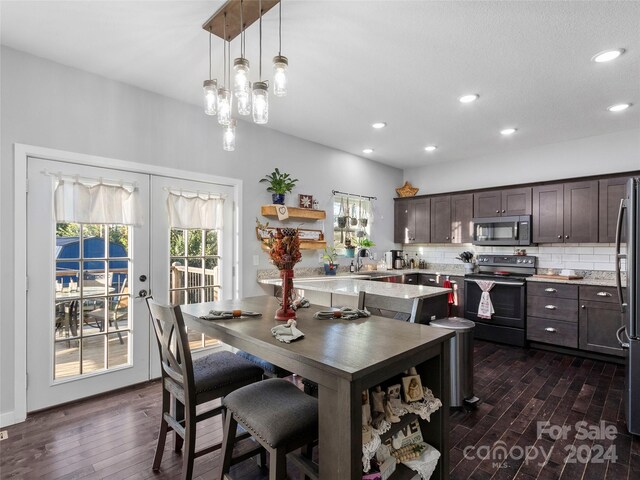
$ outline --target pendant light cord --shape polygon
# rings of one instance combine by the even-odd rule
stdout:
[[[243,11],[243,0],[241,0],[240,3],[240,24],[241,28],[240,47],[241,52],[240,53],[241,58],[244,58],[245,50],[244,44],[245,40],[244,32]]]
[[[210,33],[209,40],[209,80],[213,79],[212,78],[212,40],[211,36],[212,38],[211,26],[209,29]]]
[[[224,40],[223,47],[223,81],[226,81],[227,63],[227,50],[226,45],[227,47],[226,30],[226,19],[227,15],[225,11],[224,13],[223,34],[223,42]]]
[[[262,0],[259,0],[259,10],[260,8],[259,16],[260,14],[259,21],[259,35],[260,39],[259,48],[259,80],[262,81]]]
[[[279,3],[279,51],[278,55],[281,56],[281,50],[282,30],[282,0]]]

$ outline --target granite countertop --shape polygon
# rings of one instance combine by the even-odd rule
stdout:
[[[358,296],[360,292],[398,298],[427,298],[449,293],[451,289],[436,287],[409,285],[385,282],[377,282],[351,276],[339,276],[331,277],[326,276],[322,277],[312,277],[294,278],[293,282],[295,288],[305,289],[313,291],[341,294],[349,296]],[[281,285],[281,279],[263,279],[258,282],[267,285]]]

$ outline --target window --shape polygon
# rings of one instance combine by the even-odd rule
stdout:
[[[359,241],[365,238],[370,239],[373,218],[371,201],[368,199],[340,194],[335,194],[333,204],[334,230],[334,246],[339,254],[352,257]]]

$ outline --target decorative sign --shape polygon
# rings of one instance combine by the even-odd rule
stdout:
[[[313,208],[313,197],[314,196],[310,195],[299,194],[299,206],[300,208],[311,209]]]

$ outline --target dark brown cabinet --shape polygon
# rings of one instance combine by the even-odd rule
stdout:
[[[586,181],[537,186],[533,188],[533,243],[582,243],[598,241],[598,181]]]
[[[408,199],[396,200],[394,206],[394,241],[397,243],[407,244],[418,243],[426,243],[430,242],[430,205],[431,203],[429,198],[420,198],[418,199]]]
[[[618,302],[617,291],[614,287],[590,286],[580,286],[579,333],[579,349],[619,356],[624,356],[624,351],[620,346],[616,337],[616,332],[622,325],[622,316]]]
[[[473,194],[462,194],[458,195],[452,195],[450,203],[451,211],[450,223],[451,229],[451,243],[471,243],[473,239]]]
[[[448,196],[434,197],[431,200],[431,243],[451,243],[451,197],[447,195]]]
[[[546,283],[530,282],[527,289],[527,340],[574,348],[578,348],[578,286],[553,283]]]
[[[481,218],[503,216],[509,216],[530,215],[532,212],[532,189],[528,187],[499,190],[478,193],[474,194],[473,205],[474,217]]]
[[[626,197],[626,187],[629,177],[619,177],[599,180],[599,206],[598,210],[599,220],[599,227],[598,242],[612,243],[615,242],[616,232],[617,218],[621,200]],[[623,232],[623,241],[625,236],[625,232]]]
[[[452,276],[450,278],[452,285],[454,289],[454,304],[450,306],[450,316],[464,317],[464,296],[465,288],[464,277]]]

